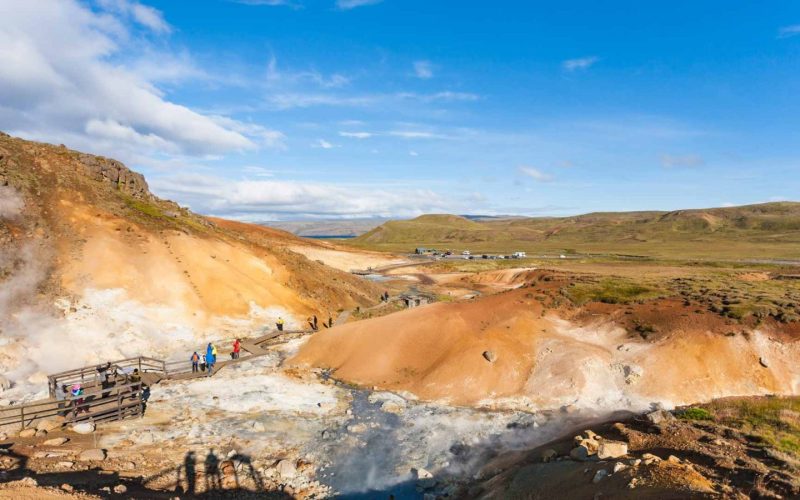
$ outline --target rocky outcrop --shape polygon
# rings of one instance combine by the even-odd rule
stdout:
[[[143,175],[132,171],[119,161],[102,157],[86,154],[79,154],[78,159],[79,163],[84,167],[87,176],[101,182],[110,184],[125,193],[136,198],[147,199],[152,199],[154,198],[150,191]]]

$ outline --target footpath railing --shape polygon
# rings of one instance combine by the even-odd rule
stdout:
[[[86,390],[79,396],[68,395],[64,399],[47,400],[0,408],[0,430],[18,426],[22,429],[35,427],[38,422],[47,419],[55,419],[60,426],[89,420],[99,422],[123,419],[143,415],[146,400],[145,393],[146,389],[141,381],[119,383],[104,387],[96,387]]]

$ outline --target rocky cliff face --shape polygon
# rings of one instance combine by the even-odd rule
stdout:
[[[153,199],[153,195],[150,193],[148,185],[143,175],[132,171],[119,161],[102,157],[86,154],[78,154],[78,163],[85,168],[85,175],[97,181],[109,184],[113,187],[135,198],[146,199]]]

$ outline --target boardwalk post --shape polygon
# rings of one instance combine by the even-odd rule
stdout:
[[[20,421],[21,426],[21,430],[25,428],[25,424],[24,405],[20,407],[21,419],[21,423]]]

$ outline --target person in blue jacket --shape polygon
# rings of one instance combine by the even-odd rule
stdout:
[[[206,354],[207,372],[207,376],[211,376],[216,359],[213,352],[213,347],[212,343],[208,343]]]

